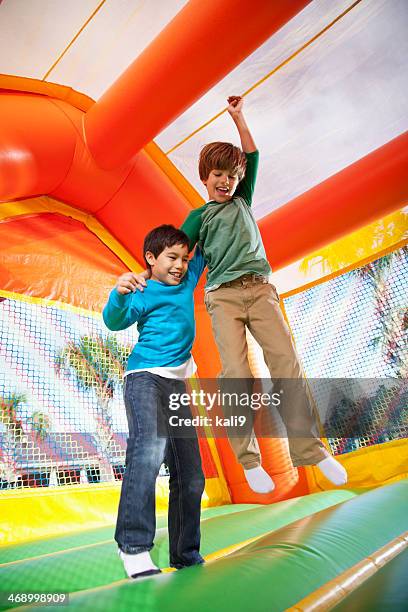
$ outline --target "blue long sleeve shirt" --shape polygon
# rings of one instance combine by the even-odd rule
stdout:
[[[174,367],[182,364],[190,358],[192,346],[195,335],[195,326],[193,293],[206,264],[199,248],[189,263],[187,273],[179,285],[169,285],[153,280],[147,280],[147,286],[143,292],[137,291],[133,293],[122,295],[113,289],[103,310],[103,318],[106,325],[112,332],[125,329],[136,323],[139,334],[139,338],[130,355],[127,366],[127,370],[141,369],[156,367]]]

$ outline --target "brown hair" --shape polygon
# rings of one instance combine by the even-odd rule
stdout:
[[[214,142],[204,146],[200,152],[199,163],[199,174],[201,180],[206,180],[212,170],[228,170],[233,174],[237,174],[239,181],[244,177],[246,168],[246,157],[242,150],[238,147],[230,143],[222,142]]]
[[[180,245],[189,247],[189,238],[184,232],[171,225],[165,224],[151,230],[145,237],[143,248],[143,253],[146,264],[148,268],[152,268],[147,261],[145,255],[148,250],[157,258],[165,249],[167,247],[171,247],[175,245]]]

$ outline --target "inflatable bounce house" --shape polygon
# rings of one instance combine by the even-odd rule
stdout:
[[[0,609],[69,603],[70,609],[159,611],[408,610],[407,280],[408,119],[407,110],[408,7],[406,0],[72,0],[1,0],[0,9]],[[204,203],[205,194],[196,169],[201,146],[216,139],[240,144],[225,105],[228,95],[243,95],[246,116],[261,154],[253,207],[280,296],[280,306],[288,323],[312,393],[322,441],[348,472],[348,484],[336,488],[313,467],[294,468],[276,414],[276,436],[258,436],[264,467],[277,484],[273,493],[259,495],[250,490],[227,438],[214,436],[209,426],[199,440],[206,483],[202,512],[202,552],[207,564],[176,571],[168,567],[167,519],[168,473],[163,464],[157,482],[157,531],[152,556],[164,573],[138,581],[126,580],[113,537],[125,462],[127,422],[121,393],[126,357],[137,338],[136,326],[117,333],[106,329],[100,313],[119,274],[144,269],[142,246],[147,231],[166,222],[179,227],[189,212]],[[193,350],[199,373],[189,384],[216,378],[221,366],[199,283],[195,298],[197,335]],[[248,334],[248,355],[254,378],[268,378],[260,348]]]

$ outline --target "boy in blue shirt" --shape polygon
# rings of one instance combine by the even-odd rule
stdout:
[[[133,578],[161,573],[150,557],[155,531],[155,483],[161,463],[165,460],[170,472],[168,521],[170,565],[179,569],[204,562],[200,554],[200,505],[205,484],[196,433],[193,426],[186,437],[177,437],[167,429],[167,437],[158,437],[158,421],[168,424],[170,395],[185,393],[184,379],[190,377],[196,369],[191,350],[195,332],[193,293],[206,264],[198,248],[192,260],[188,261],[189,239],[183,232],[167,224],[154,229],[145,237],[144,256],[151,275],[143,292],[136,291],[138,276],[130,272],[123,274],[118,280],[103,311],[103,318],[107,327],[114,331],[124,329],[137,322],[139,338],[129,357],[124,386],[124,398],[129,430],[126,458],[126,471],[123,479],[115,537],[128,576]],[[177,413],[179,417],[191,418],[190,407],[181,405]]]

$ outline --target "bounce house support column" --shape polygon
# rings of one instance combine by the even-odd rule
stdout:
[[[408,131],[374,151],[263,218],[259,223],[268,258],[274,270],[280,269],[322,247],[404,206],[408,199]]]
[[[85,133],[88,146],[97,163],[103,168],[114,168],[125,163],[179,115],[226,75],[274,33],[308,4],[310,0],[292,0],[288,2],[265,0],[240,1],[234,0],[190,0],[187,4],[87,113],[85,119]]]

